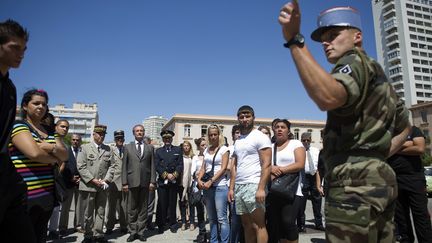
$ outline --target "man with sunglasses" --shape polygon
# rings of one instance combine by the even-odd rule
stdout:
[[[314,216],[315,229],[320,230],[324,230],[322,219],[321,209],[322,201],[322,197],[316,186],[316,178],[315,178],[318,167],[319,149],[310,145],[311,143],[311,133],[307,132],[301,134],[301,141],[306,151],[306,158],[305,162],[304,175],[302,178],[302,189],[303,199],[302,203],[297,220],[298,228],[299,232],[306,232],[305,225],[306,216],[305,215],[306,204],[308,199],[310,199],[312,203],[313,212]]]
[[[337,7],[322,11],[318,17],[318,28],[312,33],[311,38],[321,43],[328,61],[335,65],[330,74],[316,62],[306,45],[304,37],[300,33],[300,11],[298,0],[283,6],[279,15],[279,21],[282,26],[283,36],[287,42],[284,46],[289,49],[303,84],[308,94],[321,110],[327,111],[327,122],[324,134],[323,159],[327,172],[325,176],[328,185],[325,204],[326,216],[326,238],[328,242],[394,242],[393,219],[397,189],[395,174],[385,160],[400,148],[410,131],[410,127],[407,110],[397,96],[379,64],[366,55],[362,47],[363,37],[359,11],[349,7]]]

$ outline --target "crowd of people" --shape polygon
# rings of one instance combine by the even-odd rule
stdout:
[[[305,207],[307,198],[312,201],[316,229],[325,231],[327,242],[394,242],[396,235],[403,242],[414,242],[410,216],[412,210],[417,240],[421,242],[430,242],[432,234],[420,156],[424,151],[425,142],[420,130],[410,125],[407,110],[390,85],[380,65],[366,55],[363,49],[360,15],[355,9],[348,7],[331,8],[319,14],[318,28],[311,35],[312,39],[322,43],[328,61],[336,66],[329,74],[315,60],[309,51],[300,30],[301,15],[298,0],[283,6],[278,16],[286,43],[304,86],[312,100],[323,110],[328,111],[328,120],[323,133],[323,147],[321,151],[311,146],[312,138],[310,133],[303,133],[300,140],[295,139],[290,131],[290,122],[285,119],[275,119],[270,127],[263,126],[255,129],[255,111],[251,106],[243,105],[237,111],[238,124],[232,130],[233,145],[227,144],[219,125],[209,125],[205,137],[195,139],[196,151],[188,140],[177,146],[172,144],[174,132],[166,129],[161,132],[163,145],[156,149],[145,136],[145,129],[140,123],[131,128],[135,140],[125,145],[124,130],[114,131],[115,145],[109,146],[104,143],[107,127],[99,123],[94,127],[92,141],[83,145],[79,134],[71,134],[70,145],[66,145],[65,138],[68,133],[69,122],[62,119],[55,122],[48,109],[48,93],[41,89],[31,89],[24,94],[21,101],[21,119],[15,120],[17,98],[15,87],[9,77],[9,68],[18,68],[24,56],[29,34],[18,22],[10,20],[0,23],[0,162],[0,232],[7,242],[46,242],[47,236],[57,238],[70,234],[72,229],[84,234],[84,242],[108,242],[104,235],[113,233],[118,218],[120,234],[129,234],[126,242],[146,241],[150,229],[162,234],[168,229],[172,232],[199,229],[197,242],[298,242],[300,232],[305,232]],[[70,205],[74,205],[73,225],[68,225]],[[325,196],[325,225],[321,210],[322,196]],[[283,188],[277,186],[285,181],[290,183]],[[209,233],[205,229],[206,217],[209,223]],[[157,217],[153,224],[153,211]],[[180,220],[176,217],[179,208]]]

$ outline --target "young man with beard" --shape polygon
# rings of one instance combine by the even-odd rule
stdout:
[[[244,228],[245,238],[245,242],[254,242],[263,243],[268,241],[268,236],[265,223],[265,208],[266,186],[270,178],[271,162],[271,143],[269,138],[264,134],[254,128],[254,122],[255,118],[253,108],[245,104],[238,109],[237,116],[240,125],[241,135],[236,141],[234,145],[234,163],[231,172],[231,178],[228,196],[229,203],[235,200],[236,208],[236,213],[241,216],[242,223]]]

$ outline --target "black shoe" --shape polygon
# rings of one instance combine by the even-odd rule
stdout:
[[[177,228],[175,227],[170,227],[170,231],[173,233],[177,233]]]
[[[298,228],[298,232],[301,233],[305,233],[306,231],[305,227],[303,226],[299,226]]]
[[[155,229],[156,228],[152,225],[154,224],[149,223],[151,224],[147,224],[147,230],[151,230],[150,231]]]
[[[66,236],[68,234],[67,230],[60,230],[59,232],[59,236],[62,237]]]
[[[128,229],[127,228],[124,228],[120,229],[120,231],[123,235],[124,234],[128,233]]]
[[[105,232],[106,235],[111,235],[113,232],[113,230],[111,229],[107,229]]]
[[[98,237],[100,238],[96,238],[95,237],[94,242],[101,243],[108,243],[108,240],[103,237]]]
[[[144,235],[140,235],[139,238],[139,240],[143,242],[147,241],[147,239]]]
[[[158,225],[158,234],[163,234],[164,232],[164,228],[163,227],[159,227]]]
[[[132,242],[136,239],[138,239],[138,236],[136,234],[132,234],[127,238],[127,242]]]
[[[316,230],[325,231],[325,229],[323,225],[317,225],[315,228]]]
[[[90,238],[84,238],[84,240],[80,243],[91,243],[94,241]]]
[[[54,239],[52,240],[56,239],[60,239],[60,237],[59,233],[58,233],[55,231],[49,231],[48,238],[50,239]]]

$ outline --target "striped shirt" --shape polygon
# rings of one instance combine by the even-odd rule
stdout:
[[[53,167],[49,164],[32,161],[29,159],[11,143],[9,145],[9,152],[12,161],[17,171],[23,178],[27,186],[28,206],[36,204],[49,207],[52,207],[52,205],[54,194],[54,182]],[[41,139],[36,131],[32,129],[23,121],[17,120],[14,124],[11,136],[11,138],[23,132],[30,132],[36,143],[41,143]],[[54,144],[55,142],[54,134],[49,134],[47,138],[44,139],[45,142]]]

